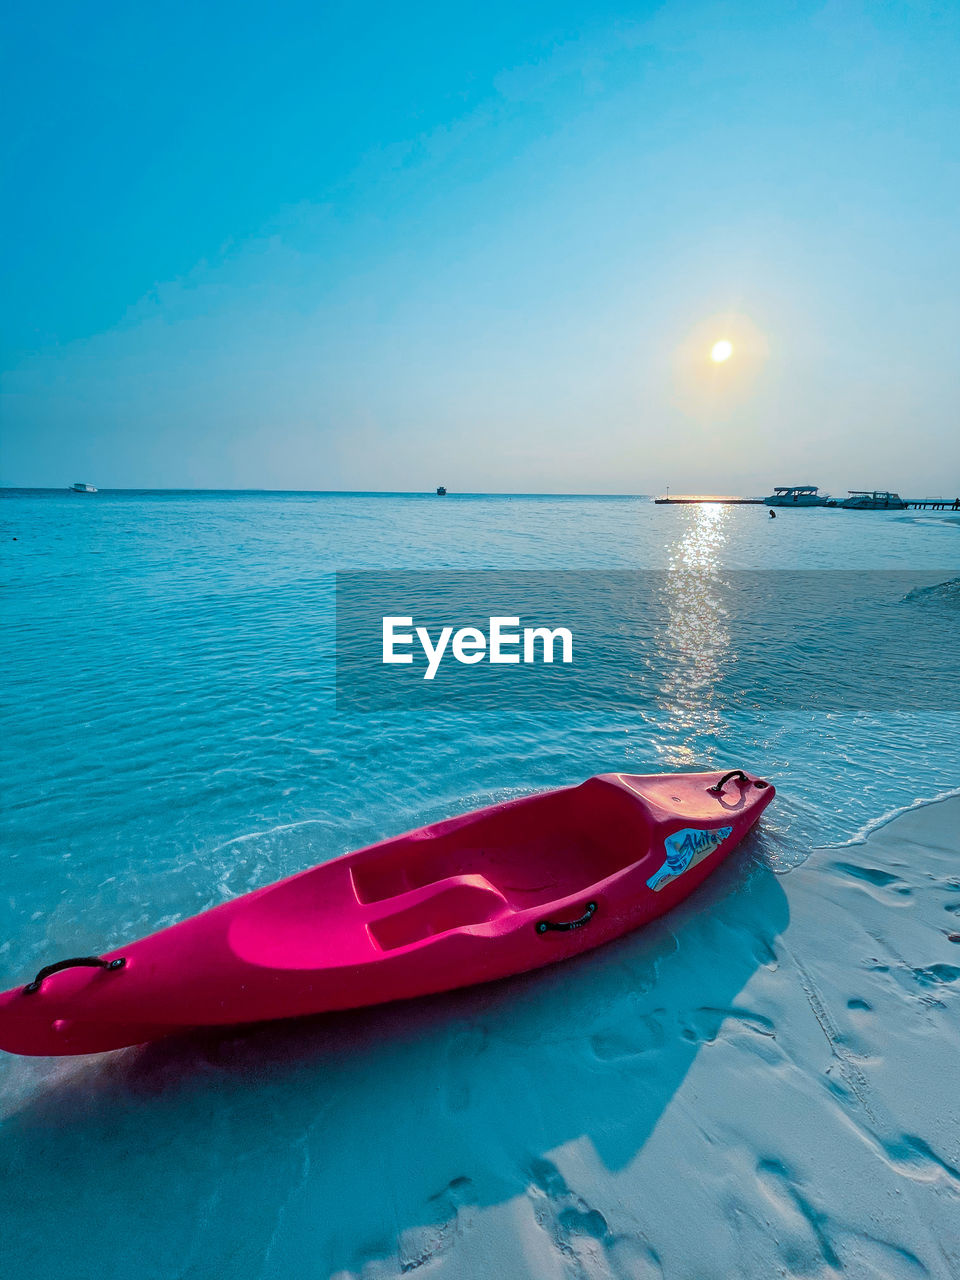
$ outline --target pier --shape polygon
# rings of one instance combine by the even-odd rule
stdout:
[[[709,503],[713,503],[729,505],[763,505],[764,498],[709,495],[678,495],[676,496],[661,496],[654,499],[656,505],[675,505]]]
[[[653,498],[656,505],[676,505],[710,503],[729,505],[764,505],[765,498],[712,495],[684,495],[668,496],[664,495]],[[952,499],[937,497],[917,499],[901,499],[902,508],[892,504],[886,509],[894,510],[898,509],[948,511],[960,511],[960,498]],[[829,508],[839,508],[842,504],[841,499],[830,499],[818,509]]]

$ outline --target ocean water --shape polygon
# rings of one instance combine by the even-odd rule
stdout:
[[[891,570],[894,594],[960,575],[960,518],[910,513],[785,512],[773,522],[761,507],[660,507],[638,498],[461,497],[247,493],[102,493],[93,498],[6,491],[1,504],[4,589],[2,737],[4,892],[0,897],[0,974],[12,982],[44,956],[118,942],[250,887],[412,826],[525,791],[566,784],[603,770],[649,771],[746,765],[775,779],[780,799],[768,822],[765,852],[777,870],[800,862],[811,844],[848,839],[873,818],[960,785],[958,708],[900,710],[895,704],[822,714],[804,711],[805,671],[787,672],[777,698],[725,702],[693,657],[632,699],[587,708],[497,705],[444,713],[353,714],[336,708],[334,684],[334,571],[351,569],[686,570],[793,570]],[[920,606],[892,625],[955,635],[956,599],[946,594],[939,617]],[[710,615],[692,643],[709,649],[718,620]],[[587,678],[602,691],[603,671]]]
[[[749,856],[786,875],[817,845],[851,840],[885,814],[959,787],[960,715],[951,703],[902,708],[891,702],[858,710],[818,710],[805,705],[803,669],[784,673],[779,698],[726,700],[695,651],[661,684],[645,685],[634,698],[584,706],[507,706],[361,714],[335,704],[334,572],[351,569],[886,571],[917,593],[893,623],[911,633],[957,637],[960,519],[949,514],[785,511],[773,522],[762,507],[660,507],[640,498],[105,492],[89,497],[10,490],[0,495],[3,594],[3,652],[0,987],[12,985],[59,956],[107,949],[257,886],[388,835],[490,802],[611,770],[638,772],[745,766],[775,780],[779,795]],[[0,1104],[9,1116],[38,1104],[59,1079],[47,1066],[7,1058],[0,1062]],[[203,1139],[229,1164],[232,1130],[212,1126]],[[25,1245],[17,1274],[48,1275],[39,1244],[35,1256]],[[714,613],[692,647],[715,645],[723,614]],[[136,1228],[123,1222],[117,1258],[132,1256]]]

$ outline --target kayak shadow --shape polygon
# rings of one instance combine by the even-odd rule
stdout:
[[[635,1159],[682,1084],[696,1056],[730,1025],[768,1046],[776,1028],[737,998],[757,968],[774,963],[776,940],[788,923],[787,899],[776,876],[757,857],[762,837],[755,834],[695,894],[667,917],[634,934],[549,970],[414,1002],[215,1034],[194,1034],[95,1058],[32,1065],[31,1094],[0,1127],[0,1167],[4,1175],[4,1247],[35,1277],[96,1277],[132,1264],[147,1275],[321,1276],[418,1267],[448,1246],[462,1217],[530,1192],[553,1201],[560,1213],[571,1196],[555,1160],[567,1144],[586,1144],[584,1156],[614,1173]]]

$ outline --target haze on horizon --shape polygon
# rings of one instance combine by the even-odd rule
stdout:
[[[768,492],[774,484],[893,488],[911,496],[960,492],[960,76],[960,7],[950,3],[639,4],[491,3],[471,13],[453,5],[311,5],[283,0],[270,6],[60,4],[11,16],[6,51],[5,207],[0,484],[22,486],[269,488],[559,492]]]

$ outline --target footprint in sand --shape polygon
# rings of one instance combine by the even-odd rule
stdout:
[[[413,1272],[434,1262],[448,1252],[473,1224],[473,1210],[476,1202],[472,1180],[465,1176],[456,1177],[440,1191],[431,1196],[429,1201],[431,1221],[426,1225],[402,1233],[399,1242],[399,1258],[402,1273]]]
[[[756,1170],[758,1185],[779,1216],[781,1225],[776,1233],[783,1262],[790,1271],[813,1272],[825,1266],[839,1270],[841,1264],[828,1232],[829,1216],[816,1207],[810,1199],[801,1192],[799,1182],[785,1164],[774,1158],[764,1158],[757,1162]]]
[[[960,968],[945,964],[935,964],[925,968],[914,968],[912,972],[917,981],[923,986],[932,986],[944,984],[951,984],[960,979]]]
[[[842,861],[837,861],[829,864],[829,869],[839,874],[859,881],[871,896],[880,901],[890,902],[890,894],[906,897],[912,896],[912,889],[898,876],[880,869]],[[870,890],[888,891],[874,893]]]
[[[960,1170],[935,1152],[924,1140],[915,1135],[901,1134],[892,1139],[878,1139],[881,1149],[892,1166],[899,1172],[916,1181],[928,1182],[944,1178],[956,1188],[960,1183]]]
[[[724,1023],[729,1020],[733,1023],[735,1031],[747,1031],[753,1034],[775,1039],[775,1027],[770,1019],[751,1011],[734,1007],[726,1008],[701,1007],[688,1016],[688,1024],[683,1027],[681,1034],[688,1042],[711,1044],[715,1042]]]
[[[664,1275],[659,1256],[638,1231],[618,1233],[612,1230],[605,1215],[570,1188],[556,1165],[542,1156],[530,1160],[528,1194],[537,1226],[548,1235],[552,1247],[559,1255],[563,1270],[578,1277],[613,1276],[620,1280],[654,1280]]]
[[[768,1158],[757,1163],[757,1179],[759,1187],[779,1217],[777,1236],[782,1259],[788,1273],[817,1273],[827,1266],[833,1273],[845,1271],[851,1260],[861,1267],[866,1263],[873,1268],[869,1275],[926,1277],[930,1273],[919,1258],[906,1247],[843,1222],[817,1206],[802,1188],[802,1181],[780,1160]],[[849,1246],[850,1258],[845,1256]]]
[[[602,1062],[613,1063],[636,1058],[665,1045],[666,1035],[661,1018],[665,1010],[659,1009],[650,1014],[641,1016],[632,1020],[628,1028],[614,1031],[600,1031],[590,1037],[590,1046],[595,1057]]]

